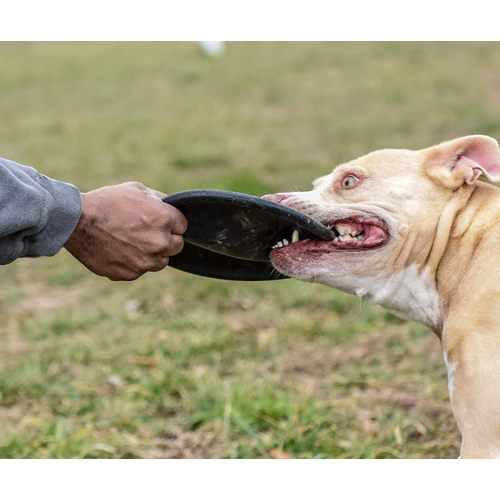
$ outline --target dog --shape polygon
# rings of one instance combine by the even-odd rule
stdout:
[[[441,338],[448,375],[448,386],[453,412],[462,437],[460,458],[500,458],[500,189],[477,179],[481,176],[492,182],[500,182],[500,149],[496,140],[487,136],[476,135],[459,138],[419,151],[389,149],[379,150],[339,166],[331,173],[314,181],[312,191],[271,194],[263,197],[309,215],[335,231],[335,240],[331,242],[309,239],[301,240],[294,234],[293,243],[284,242],[269,253],[272,264],[282,274],[304,281],[320,283],[367,299],[370,303],[379,304],[401,317],[422,322]]]

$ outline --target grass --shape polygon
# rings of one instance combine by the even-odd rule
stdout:
[[[416,323],[400,321],[388,313],[332,289],[298,282],[234,283],[200,278],[169,270],[129,283],[114,283],[92,276],[63,250],[55,259],[21,260],[0,270],[0,458],[236,457],[241,458],[377,458],[456,457],[460,440],[450,409],[440,343],[432,333]],[[31,43],[0,45],[0,155],[36,167],[45,174],[78,185],[82,191],[134,179],[166,192],[198,188],[230,189],[259,195],[277,190],[308,189],[312,179],[329,171],[335,164],[381,147],[421,148],[456,136],[479,132],[500,137],[499,84],[500,45],[489,43],[271,43],[232,43],[221,60],[206,59],[192,43],[147,44],[143,43]]]

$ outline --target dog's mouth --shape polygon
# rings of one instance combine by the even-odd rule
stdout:
[[[279,241],[272,247],[271,256],[281,253],[287,252],[293,249],[313,253],[325,253],[349,250],[353,251],[374,249],[383,246],[388,242],[390,233],[387,224],[378,217],[370,215],[359,215],[335,220],[319,221],[330,229],[336,234],[334,240],[330,241],[309,238],[303,239],[300,238],[300,230],[295,230],[291,236],[290,240],[286,239]]]

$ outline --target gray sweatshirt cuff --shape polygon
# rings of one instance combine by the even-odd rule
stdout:
[[[82,210],[82,199],[80,191],[73,185],[51,179],[45,176],[41,175],[43,186],[52,198],[52,202],[48,204],[47,208],[49,212],[46,219],[46,223],[43,229],[37,234],[32,243],[30,251],[31,255],[36,256],[52,256],[58,253],[62,247],[66,244],[74,230],[80,218]]]

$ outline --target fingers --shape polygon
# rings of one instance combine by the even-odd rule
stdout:
[[[149,270],[145,269],[133,269],[128,266],[124,265],[116,265],[111,269],[107,269],[102,272],[96,272],[96,274],[106,277],[111,281],[117,282],[120,281],[133,281],[139,278],[143,275]]]
[[[141,262],[138,262],[133,265],[116,265],[111,269],[102,270],[102,272],[96,272],[96,274],[107,277],[112,281],[132,281],[136,280],[148,272],[157,272],[161,271],[167,267],[169,262],[169,257],[165,257],[158,255],[146,259],[144,257]]]
[[[160,250],[159,255],[163,257],[168,257],[176,255],[181,252],[184,246],[184,239],[181,235],[170,234],[166,239]]]
[[[163,270],[168,265],[170,257],[176,255],[181,252],[184,246],[184,240],[182,236],[178,235],[169,235],[163,238],[161,242],[154,245],[148,250],[135,255],[127,264],[127,269],[123,270],[126,277],[119,279],[132,280],[137,278],[148,272],[157,272]]]
[[[168,229],[175,235],[181,235],[185,233],[188,227],[188,222],[184,215],[180,211],[174,207],[168,204],[164,204],[166,208],[169,212],[169,219],[167,225]]]
[[[187,219],[185,217],[179,210],[171,205],[164,203],[163,208],[168,215],[168,217],[166,220],[166,225],[169,230],[174,234],[180,235],[185,233],[187,229],[188,225]],[[161,200],[167,196],[165,193],[148,188],[145,188],[141,183],[141,186],[147,190],[147,194],[153,197]]]
[[[158,272],[164,269],[168,266],[169,260],[169,256],[163,255],[154,255],[149,258],[144,260],[139,269],[139,270],[135,271],[137,277],[141,276],[147,272]]]
[[[164,269],[168,266],[169,261],[169,257],[165,257],[161,256],[156,259],[155,263],[149,270],[149,272],[158,272]]]

